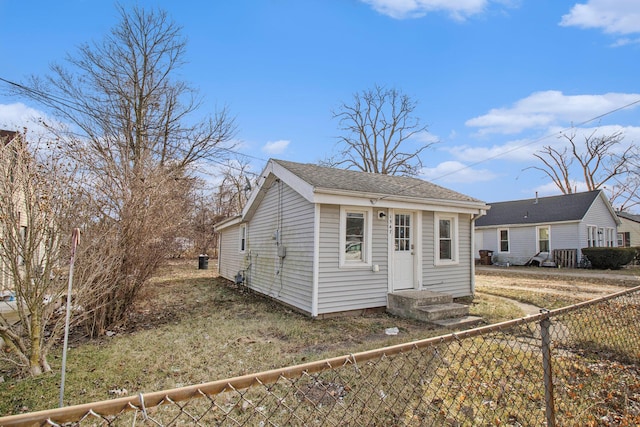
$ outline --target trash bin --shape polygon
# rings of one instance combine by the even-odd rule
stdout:
[[[200,255],[199,258],[198,268],[201,269],[208,269],[208,262],[209,258],[205,253],[204,255]]]
[[[480,264],[483,265],[492,265],[492,259],[493,251],[487,250],[481,250],[479,251],[480,255]]]

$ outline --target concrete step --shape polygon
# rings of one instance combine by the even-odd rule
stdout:
[[[423,290],[419,291],[413,290],[401,291],[388,294],[388,306],[391,307],[396,308],[400,311],[408,310],[423,306],[435,304],[443,304],[450,303],[454,300],[451,295],[443,293]]]
[[[474,327],[482,323],[483,319],[477,316],[471,316],[467,315],[467,316],[456,318],[451,318],[438,320],[431,322],[437,325],[450,329],[464,329]]]
[[[422,320],[432,322],[439,320],[450,318],[457,318],[467,316],[469,313],[469,308],[467,305],[450,302],[452,303],[440,304],[435,304],[416,307],[416,315]]]

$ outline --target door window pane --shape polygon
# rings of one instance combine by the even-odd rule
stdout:
[[[410,214],[396,214],[395,217],[395,251],[410,251],[411,241],[411,218]]]

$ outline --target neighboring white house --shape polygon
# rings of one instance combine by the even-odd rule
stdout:
[[[313,317],[334,313],[387,307],[387,293],[402,290],[428,290],[444,292],[458,298],[474,294],[473,232],[475,219],[486,212],[487,205],[481,201],[416,178],[382,175],[271,159],[265,168],[241,215],[216,224],[216,229],[220,234],[218,266],[221,276],[239,282]]]
[[[620,226],[618,228],[618,246],[625,247],[640,247],[640,215],[623,212],[616,212],[621,222]]]
[[[476,221],[475,241],[476,255],[482,250],[493,251],[493,259],[502,264],[525,265],[537,254],[544,253],[543,258],[548,254],[549,260],[557,264],[570,267],[576,266],[582,256],[581,249],[587,247],[617,246],[617,228],[620,222],[616,214],[604,193],[598,189],[594,191],[489,204],[491,208],[486,215]]]
[[[21,140],[21,134],[15,131],[4,130],[0,130],[0,150],[5,150],[0,157],[3,162],[11,161],[12,155],[8,154],[12,149],[12,144],[19,144]],[[0,260],[0,300],[5,294],[5,293],[13,288],[13,277],[8,268],[6,268],[5,263]],[[21,208],[17,215],[21,224],[19,224],[21,233],[26,233],[27,222],[23,212],[26,212],[26,208]],[[20,196],[16,205],[20,206],[24,206],[24,197]],[[4,172],[11,163],[3,163],[1,168]],[[7,230],[0,228],[0,239]],[[2,251],[2,245],[0,245],[0,251]],[[10,177],[6,177],[3,179],[7,179]]]

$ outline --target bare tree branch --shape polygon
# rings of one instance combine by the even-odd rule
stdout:
[[[628,208],[636,205],[638,185],[638,172],[637,163],[639,155],[638,147],[632,144],[621,150],[624,137],[621,131],[606,135],[599,135],[597,129],[584,137],[582,142],[577,141],[577,136],[576,132],[561,135],[570,144],[562,150],[547,146],[534,155],[544,165],[529,167],[543,172],[564,194],[572,193],[577,182],[574,176],[581,176],[588,191],[607,188],[612,205],[618,204]],[[575,161],[578,167],[573,167]]]
[[[397,174],[416,175],[422,166],[421,153],[434,143],[421,143],[417,148],[402,150],[408,146],[410,140],[427,129],[427,125],[421,125],[419,119],[413,115],[417,103],[408,96],[395,89],[387,89],[376,85],[374,89],[355,94],[352,104],[343,103],[337,111],[333,113],[333,117],[339,120],[339,129],[346,133],[339,137],[340,150],[339,159],[333,158],[327,159],[322,163],[333,166],[343,166],[373,173],[397,175]]]
[[[93,283],[92,293],[83,300],[87,330],[94,335],[126,322],[127,311],[161,260],[170,253],[175,239],[185,232],[193,204],[194,168],[201,159],[225,159],[236,129],[234,121],[226,108],[202,119],[196,114],[203,101],[194,89],[177,78],[185,57],[186,43],[180,28],[161,10],[146,11],[135,6],[130,12],[119,5],[121,20],[101,42],[82,45],[76,55],[67,57],[65,66],[52,66],[52,75],[43,80],[34,77],[32,87],[23,93],[41,102],[65,122],[71,124],[69,129],[51,125],[51,130],[62,140],[61,148],[70,161],[77,165],[78,220],[83,222],[84,248],[77,258],[78,279]]]

